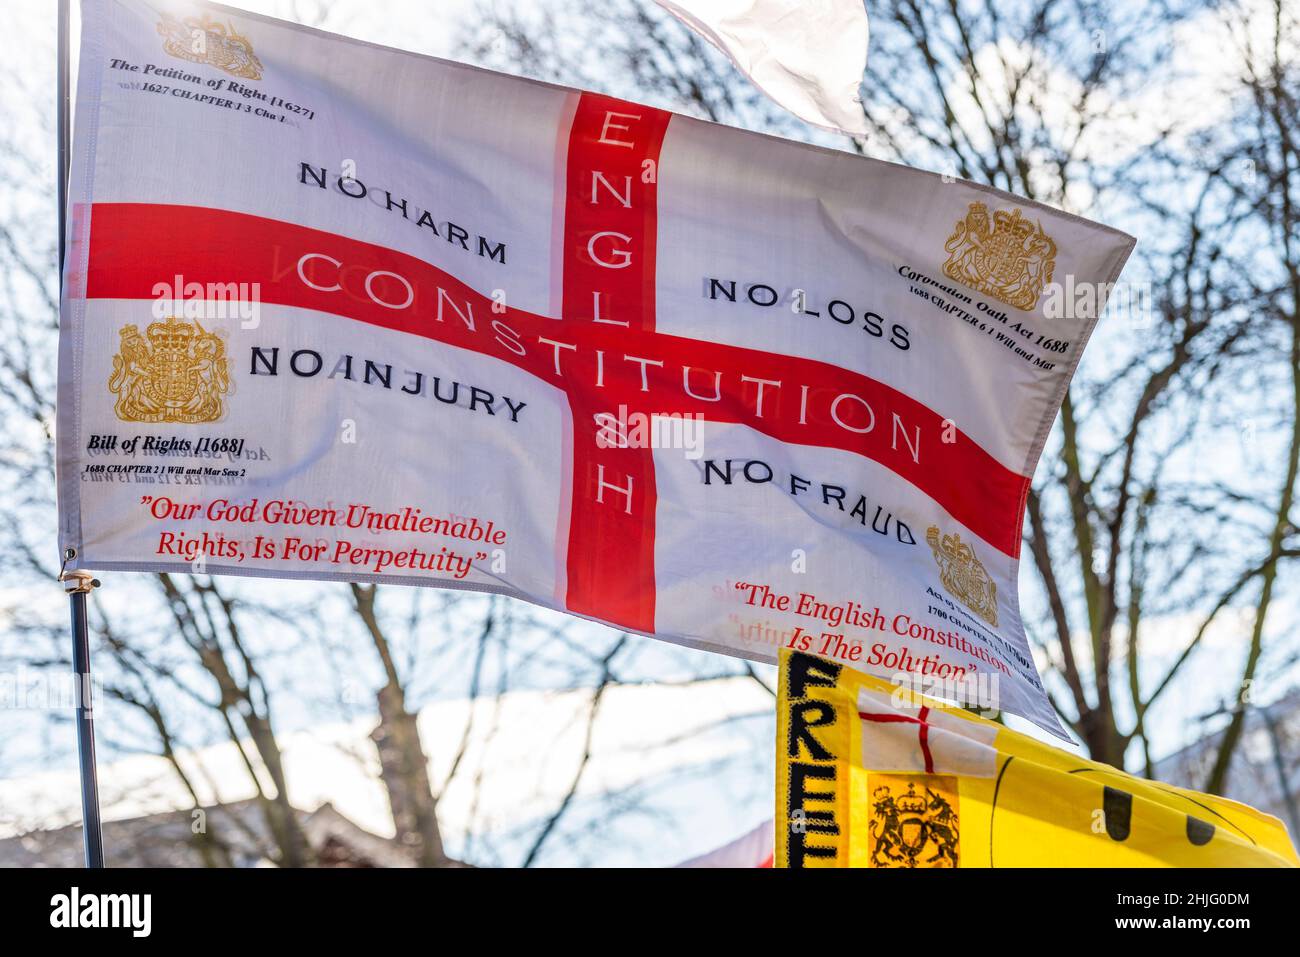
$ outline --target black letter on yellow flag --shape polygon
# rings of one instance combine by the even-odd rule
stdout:
[[[835,866],[839,861],[842,839],[839,817],[841,800],[838,784],[837,750],[831,742],[844,733],[842,717],[833,702],[815,696],[814,689],[834,688],[842,670],[840,665],[810,655],[794,653],[780,676],[784,685],[782,697],[789,705],[778,713],[778,740],[784,743],[786,754],[784,782],[778,789],[777,842],[785,844],[789,868],[803,868],[811,858]],[[831,842],[809,842],[809,835],[825,835]],[[816,783],[829,784],[829,789],[813,789]]]

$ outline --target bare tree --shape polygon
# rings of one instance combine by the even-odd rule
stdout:
[[[1230,193],[1232,205],[1244,207],[1242,218],[1260,229],[1265,262],[1242,262],[1254,278],[1254,303],[1264,319],[1281,330],[1290,377],[1289,402],[1284,413],[1291,426],[1284,453],[1284,470],[1262,559],[1253,568],[1259,579],[1259,593],[1247,652],[1231,716],[1205,785],[1211,792],[1222,793],[1240,737],[1263,650],[1265,630],[1282,561],[1300,554],[1296,546],[1297,527],[1292,516],[1300,457],[1300,60],[1300,11],[1281,0],[1272,0],[1261,50],[1251,29],[1258,24],[1258,9],[1231,6],[1225,16],[1236,43],[1244,101],[1237,127],[1245,132],[1240,142],[1231,144],[1223,158],[1222,188]]]

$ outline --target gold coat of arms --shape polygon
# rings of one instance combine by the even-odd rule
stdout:
[[[986,204],[974,202],[944,245],[949,256],[942,269],[947,277],[1013,307],[1028,311],[1035,307],[1044,286],[1052,281],[1057,244],[1044,233],[1041,224],[1025,219],[1019,209],[995,211],[991,222]]]
[[[917,794],[917,780],[905,780],[895,776],[872,775],[873,782],[880,782],[872,791],[872,818],[869,830],[870,867],[914,867],[956,868],[959,860],[959,823],[954,780],[949,776],[925,776],[919,779],[924,793]]]
[[[216,421],[223,413],[222,396],[229,390],[230,382],[224,344],[216,334],[204,330],[196,321],[192,323],[169,317],[166,321],[149,324],[146,339],[135,324],[129,324],[121,329],[119,351],[113,360],[113,370],[107,388],[118,397],[113,409],[120,420],[132,422],[201,423]]]
[[[997,587],[969,544],[964,543],[958,534],[941,535],[938,526],[931,525],[926,537],[940,571],[940,579],[946,590],[991,626],[997,627]]]
[[[232,23],[228,28],[210,17],[190,17],[180,20],[169,14],[164,14],[156,30],[164,39],[164,51],[173,57],[214,66],[234,76],[252,80],[262,80],[262,65],[254,53],[250,41],[236,31]]]

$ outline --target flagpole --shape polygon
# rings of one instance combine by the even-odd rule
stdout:
[[[91,674],[86,595],[101,583],[85,570],[61,573],[70,602],[73,643],[73,669],[75,682],[77,735],[79,756],[85,866],[89,868],[104,868],[102,831],[97,776],[93,716],[93,689]],[[69,548],[65,554],[65,561],[75,557],[75,549]]]
[[[75,682],[77,735],[79,756],[85,866],[89,868],[102,868],[104,864],[93,723],[93,705],[86,595],[101,583],[87,571],[66,572],[66,564],[76,557],[76,550],[70,547],[64,554],[60,578],[69,597],[73,643],[72,662]],[[57,106],[56,125],[57,147],[57,184],[58,264],[61,303],[66,245],[66,226],[69,160],[69,0],[59,0],[57,18]]]

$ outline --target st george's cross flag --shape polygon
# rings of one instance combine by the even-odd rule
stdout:
[[[1148,867],[1297,867],[1300,862],[1284,825],[1274,817],[1229,799],[1142,779],[1062,750],[982,717],[832,661],[782,649],[777,702],[775,866],[795,868]]]
[[[987,187],[708,123],[641,105],[406,53],[214,5],[132,0],[85,0],[76,102],[57,421],[61,545],[77,552],[69,567],[398,583],[499,592],[645,635],[770,663],[785,645],[820,653],[884,676],[996,679],[1002,706],[1059,732],[1023,633],[1016,587],[1025,497],[1042,447],[1098,313],[1061,298],[1060,288],[1103,290],[1115,280],[1134,242],[1122,233]]]

